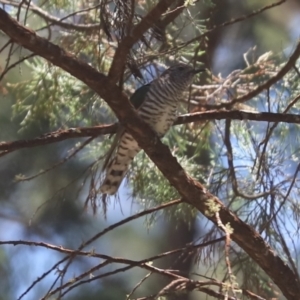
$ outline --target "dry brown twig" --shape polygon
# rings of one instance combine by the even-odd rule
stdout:
[[[184,248],[176,249],[159,254],[140,261],[134,261],[122,258],[116,258],[98,253],[93,250],[89,251],[82,251],[82,249],[86,247],[99,238],[113,230],[131,221],[141,217],[159,210],[162,210],[168,207],[181,203],[181,200],[174,200],[162,205],[152,208],[143,211],[135,214],[108,227],[85,242],[76,250],[67,249],[62,247],[43,242],[25,241],[0,241],[0,245],[21,245],[41,247],[68,255],[61,260],[42,276],[37,279],[20,297],[19,300],[28,293],[33,287],[37,283],[46,277],[50,272],[59,267],[59,265],[69,259],[73,260],[77,256],[81,256],[89,258],[98,258],[106,260],[109,263],[113,263],[128,264],[129,266],[124,269],[122,267],[118,272],[124,271],[134,267],[140,267],[151,271],[151,272],[163,274],[169,276],[178,278],[178,275],[171,273],[167,270],[163,270],[150,266],[144,264],[154,261],[163,257],[181,253],[187,249],[196,249],[201,247],[205,247],[214,243],[222,242],[223,238],[219,238],[211,241],[193,245],[188,245]],[[81,274],[71,281],[69,281],[65,284],[61,284],[55,291],[51,291],[51,295],[63,290],[63,289],[71,286],[98,269],[104,266],[102,263]],[[65,268],[59,272],[58,278],[61,278],[66,272],[66,268]],[[100,276],[103,277],[111,275],[111,273],[108,273]]]

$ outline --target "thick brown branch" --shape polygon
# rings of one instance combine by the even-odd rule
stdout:
[[[96,137],[101,135],[112,134],[116,132],[117,124],[109,124],[105,125],[101,125],[92,127],[72,128],[51,132],[36,138],[25,140],[19,140],[8,142],[0,142],[0,151],[7,151],[11,152],[19,149],[26,148],[36,147],[67,140],[67,139],[87,137]],[[242,111],[236,110],[231,111],[219,110],[212,110],[214,111],[200,112],[178,116],[175,125],[185,124],[193,122],[201,122],[209,120],[219,120],[223,119],[240,120],[249,120],[267,122],[282,122],[300,124],[300,116],[294,114],[272,113],[262,112],[264,113]]]
[[[185,201],[189,203],[195,207],[214,223],[217,224],[217,220],[211,209],[218,208],[220,218],[223,224],[230,224],[233,231],[231,237],[270,277],[278,286],[288,300],[298,300],[300,293],[300,285],[295,274],[289,267],[270,247],[256,231],[241,220],[223,205],[221,201],[207,191],[205,187],[186,174],[184,170],[172,155],[168,147],[162,144],[155,134],[138,116],[136,112],[129,103],[127,98],[110,79],[96,71],[94,68],[76,59],[76,57],[66,52],[61,48],[38,36],[32,31],[25,28],[14,20],[2,9],[0,9],[0,29],[17,43],[32,51],[73,75],[85,83],[102,97],[110,106],[120,121],[138,142],[168,180],[177,190]],[[291,63],[300,52],[300,43],[291,57],[290,61]],[[116,71],[119,68],[117,63]],[[287,66],[283,71],[286,72]],[[112,74],[116,75],[115,70]]]

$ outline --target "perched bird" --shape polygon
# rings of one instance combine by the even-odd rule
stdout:
[[[177,108],[179,101],[183,98],[183,94],[192,82],[195,75],[204,69],[195,69],[191,66],[180,63],[167,69],[157,78],[148,84],[141,87],[135,91],[130,100],[133,105],[138,111],[139,116],[156,132],[159,137],[163,137],[175,121]],[[102,170],[106,172],[106,176],[100,188],[101,193],[112,195],[116,193],[122,181],[125,176],[129,166],[136,154],[141,150],[134,138],[124,128],[120,128],[118,131],[110,149],[107,154]]]

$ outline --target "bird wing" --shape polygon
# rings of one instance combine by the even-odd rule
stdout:
[[[146,98],[146,95],[150,88],[151,83],[144,85],[137,89],[130,98],[130,101],[131,103],[137,111],[140,107],[141,107],[143,103]]]

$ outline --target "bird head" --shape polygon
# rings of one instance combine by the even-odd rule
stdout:
[[[165,71],[162,75],[163,76],[169,76],[170,79],[175,83],[179,85],[181,85],[185,87],[189,86],[192,82],[195,75],[201,72],[205,71],[205,69],[196,69],[189,65],[183,64],[184,63],[179,63],[172,66]]]

